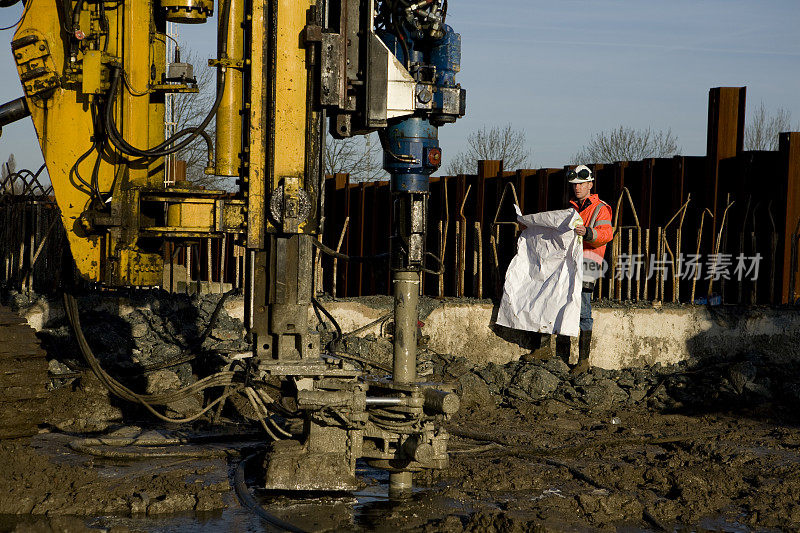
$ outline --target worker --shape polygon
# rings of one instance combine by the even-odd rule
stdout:
[[[591,170],[586,165],[579,165],[573,170],[568,171],[567,176],[574,197],[569,204],[579,213],[583,223],[575,228],[575,233],[582,237],[583,263],[581,302],[579,330],[579,359],[577,364],[571,371],[574,375],[588,371],[592,328],[591,299],[595,283],[603,274],[605,246],[613,237],[613,229],[611,223],[611,208],[596,195],[591,193],[594,182]],[[548,361],[553,355],[551,334],[530,331],[526,341],[532,350],[528,353],[521,356],[523,362]],[[562,340],[567,341],[565,348],[569,352],[568,337],[558,337],[556,351],[560,356]]]
[[[579,214],[584,224],[574,228],[575,233],[583,238],[583,287],[581,295],[579,350],[578,364],[570,370],[572,374],[579,374],[588,371],[593,321],[591,307],[591,299],[595,282],[602,276],[606,244],[613,238],[612,214],[610,206],[601,200],[597,194],[590,194],[595,181],[591,171],[586,165],[579,165],[573,170],[568,171],[567,179],[571,186],[573,197],[570,204]]]

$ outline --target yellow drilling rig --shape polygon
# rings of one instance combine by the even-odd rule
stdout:
[[[455,80],[460,67],[460,36],[446,24],[447,0],[127,0],[28,0],[10,46],[25,96],[0,106],[0,126],[30,116],[37,134],[76,267],[82,280],[102,287],[149,287],[162,285],[164,246],[235,233],[246,250],[246,326],[252,335],[252,351],[241,366],[208,383],[216,387],[259,395],[276,382],[304,421],[302,434],[276,440],[268,451],[264,481],[266,488],[290,490],[346,490],[355,487],[355,461],[360,458],[390,472],[390,489],[410,490],[412,472],[446,466],[448,436],[439,422],[458,409],[459,398],[442,385],[419,382],[416,373],[416,337],[421,271],[440,268],[440,260],[424,249],[429,177],[441,163],[437,128],[465,115],[465,92]],[[394,230],[391,239],[392,283],[396,302],[393,375],[375,379],[353,364],[326,351],[308,317],[312,297],[313,247],[332,253],[317,241],[324,206],[322,153],[327,133],[339,138],[378,132],[392,185]],[[217,10],[217,57],[208,61],[216,70],[215,100],[200,123],[165,136],[165,96],[198,91],[192,65],[167,56],[167,23],[204,24]],[[165,184],[165,158],[196,142],[205,144],[209,153],[206,174],[237,177],[238,193]],[[77,330],[80,346],[98,374],[103,375],[80,332],[75,301],[67,297],[67,311]],[[110,380],[111,392],[128,399],[144,399]],[[204,131],[215,120],[215,139]],[[2,0],[5,8],[18,0]]]

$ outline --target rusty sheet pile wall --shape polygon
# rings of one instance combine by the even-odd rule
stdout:
[[[615,235],[606,252],[607,272],[596,288],[595,298],[672,302],[770,304],[797,302],[800,297],[800,133],[781,133],[778,151],[743,151],[745,88],[710,89],[707,155],[624,161],[606,165],[592,164],[598,195],[612,206]],[[505,170],[501,161],[480,161],[475,174],[431,178],[427,250],[443,261],[443,274],[424,274],[423,291],[428,296],[491,298],[500,297],[506,267],[515,252],[517,232],[513,202],[526,213],[565,208],[570,197],[564,174],[571,167]],[[345,173],[326,179],[323,243],[350,256],[377,257],[357,262],[338,260],[317,252],[315,290],[342,297],[390,294],[388,250],[392,226],[392,201],[388,181],[353,183]],[[0,185],[0,216],[3,222],[1,281],[10,288],[50,292],[60,284],[66,241],[51,189],[43,186],[39,173],[24,170],[7,175]],[[165,266],[163,288],[181,292],[221,292],[244,286],[246,250],[233,234],[180,247],[169,245],[163,250]],[[427,269],[440,270],[433,259]]]
[[[712,302],[769,304],[795,302],[800,295],[797,251],[800,237],[800,133],[781,133],[779,151],[742,151],[744,124],[744,88],[715,88],[709,94],[708,155],[650,159],[590,165],[596,178],[594,191],[613,208],[615,236],[606,253],[608,269],[594,296],[614,299],[677,302]],[[568,167],[504,171],[501,161],[480,161],[476,174],[433,178],[430,185],[428,250],[443,258],[445,272],[440,276],[425,274],[423,292],[431,296],[497,298],[501,294],[505,268],[515,252],[517,230],[512,204],[516,201],[525,213],[565,208],[570,194],[564,177]],[[364,257],[388,252],[392,210],[388,181],[352,183],[344,173],[327,179],[324,244],[347,254]],[[388,261],[350,263],[323,257],[322,289],[339,297],[389,294]]]

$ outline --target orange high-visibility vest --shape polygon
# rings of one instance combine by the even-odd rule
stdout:
[[[600,200],[598,194],[591,194],[582,201],[579,205],[576,199],[571,200],[570,205],[579,212],[587,231],[583,241],[584,257],[592,260],[599,264],[602,263],[607,243],[611,241],[613,237],[612,214],[611,206]]]

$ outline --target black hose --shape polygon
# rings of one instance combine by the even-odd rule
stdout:
[[[216,113],[221,103],[223,94],[221,87],[224,86],[225,72],[220,72],[216,99],[211,109],[202,122],[197,127],[182,130],[155,147],[144,150],[133,146],[124,140],[113,121],[113,106],[121,75],[121,66],[115,64],[111,69],[111,87],[104,110],[104,123],[106,132],[113,145],[121,152],[127,155],[146,158],[162,157],[180,151],[194,141],[208,125]],[[190,132],[192,133],[182,141],[171,147],[165,148]]]
[[[287,522],[282,520],[265,510],[253,497],[249,492],[246,485],[244,472],[247,463],[260,454],[256,452],[243,459],[237,467],[234,478],[235,490],[242,503],[261,518],[273,526],[283,531],[287,531],[297,533],[305,533],[303,530]]]
[[[141,149],[133,146],[124,140],[113,121],[113,104],[119,84],[122,68],[120,64],[111,64],[111,87],[106,102],[104,113],[105,128],[109,138],[114,146],[121,152],[127,155],[146,158],[162,157],[180,151],[194,141],[208,125],[217,112],[222,100],[225,81],[226,68],[218,65],[220,70],[217,79],[216,99],[211,109],[204,119],[198,126],[176,133],[155,147],[148,149]],[[220,47],[219,60],[227,59],[227,44],[228,18],[230,14],[230,0],[226,0],[220,14],[220,24],[224,30],[224,36],[220,36]],[[174,146],[168,147],[188,132],[192,133],[185,139]]]
[[[105,0],[101,0],[98,2],[101,16],[100,21],[101,30],[105,32],[105,37],[103,46],[102,50],[105,54],[108,50],[108,47],[110,39],[110,30],[108,17],[107,17]]]
[[[336,330],[337,336],[332,342],[336,342],[343,337],[342,329],[336,320],[333,316],[316,298],[312,297],[311,300],[313,305],[323,313],[333,324]]]
[[[395,33],[399,40],[403,49],[404,57],[404,65],[407,71],[410,65],[410,57],[409,48],[404,35],[403,35],[394,13],[392,15],[393,21],[393,25]]]
[[[100,149],[100,128],[97,122],[97,117],[94,104],[92,104],[93,121],[95,122],[95,133],[92,139],[92,144],[90,148],[79,157],[70,169],[70,175],[74,175],[80,183],[88,189],[88,193],[90,197],[94,196],[102,204],[103,201],[99,189],[94,185],[96,182],[96,174],[99,168],[99,164],[101,156]],[[98,157],[93,168],[93,172],[92,176],[88,182],[80,175],[79,166],[94,150],[98,150]]]
[[[83,7],[84,0],[77,0],[77,1],[72,13],[72,27],[71,29],[73,33],[74,38],[74,33],[80,30],[80,13]]]
[[[85,186],[88,191],[84,191],[91,197],[97,195],[99,200],[99,194],[92,187],[91,183],[86,181],[80,174],[78,167],[97,147],[97,143],[95,140],[91,147],[80,156],[73,165],[70,170],[70,174],[73,174],[81,184]]]
[[[310,239],[313,245],[321,250],[322,252],[335,258],[347,261],[359,262],[370,261],[389,258],[390,254],[388,252],[369,256],[352,256],[339,252],[337,252],[315,239]]]
[[[224,293],[216,305],[203,332],[194,344],[198,348],[203,344],[210,334],[217,321],[220,312],[223,307],[225,302],[230,295],[240,290],[235,288]]]

